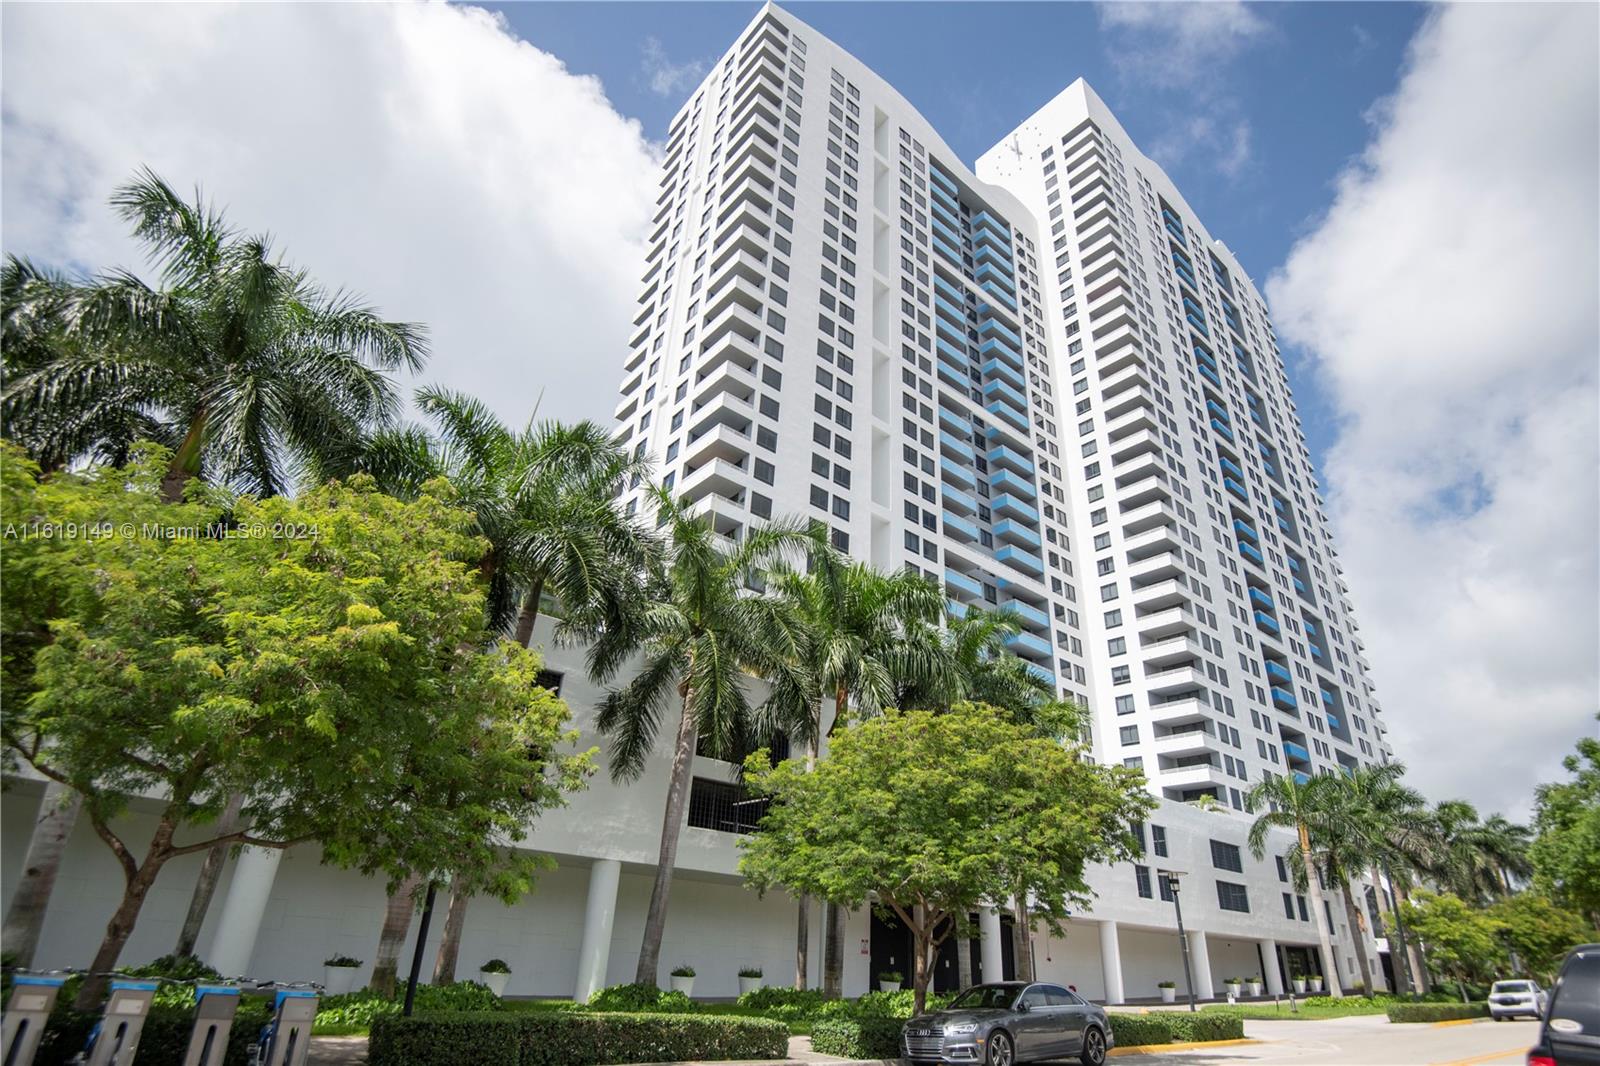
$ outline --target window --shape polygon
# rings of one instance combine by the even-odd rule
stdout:
[[[754,473],[757,480],[767,484],[773,484],[775,477],[775,469],[772,463],[757,458],[754,463]]]
[[[772,500],[758,493],[752,493],[750,508],[753,515],[763,518],[770,518],[772,511]]]
[[[1121,727],[1119,733],[1122,746],[1130,746],[1139,743],[1139,734],[1137,725]]]
[[[1134,713],[1135,709],[1135,697],[1130,694],[1117,696],[1115,702],[1116,714],[1121,715]]]
[[[1216,881],[1219,907],[1224,910],[1246,913],[1250,912],[1247,889],[1244,885],[1230,882]]]
[[[1293,920],[1295,917],[1295,913],[1292,896],[1288,893],[1282,893],[1282,899],[1286,918]]]
[[[1138,895],[1142,898],[1152,898],[1153,895],[1149,867],[1142,865],[1134,865]]]
[[[1276,867],[1278,879],[1282,882],[1288,882],[1288,877],[1285,861],[1281,855],[1275,857]]]
[[[1161,899],[1166,902],[1174,902],[1175,897],[1172,892],[1171,883],[1168,877],[1164,875],[1158,875],[1159,894]]]
[[[1296,902],[1299,920],[1303,922],[1309,921],[1308,912],[1304,895],[1296,895]]]
[[[1212,839],[1210,845],[1213,865],[1217,868],[1237,872],[1242,872],[1242,858],[1239,846]]]
[[[1152,847],[1155,855],[1159,857],[1168,857],[1168,850],[1167,835],[1164,827],[1152,824],[1151,831]]]

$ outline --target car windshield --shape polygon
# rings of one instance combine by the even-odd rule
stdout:
[[[1554,1042],[1600,1043],[1600,993],[1600,952],[1580,955],[1569,962],[1559,981],[1549,1013],[1548,1036]]]
[[[1531,991],[1530,983],[1526,981],[1503,981],[1496,982],[1492,989],[1492,993],[1519,993]]]
[[[982,985],[973,987],[962,993],[950,1004],[950,1009],[1005,1009],[1010,1007],[1020,989],[1018,985]]]

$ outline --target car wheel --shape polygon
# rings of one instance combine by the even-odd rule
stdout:
[[[1498,1013],[1492,1014],[1493,1020],[1498,1023],[1504,1020],[1505,1016]]]
[[[1013,1066],[1015,1059],[1014,1047],[1010,1036],[1002,1030],[992,1033],[989,1039],[987,1058],[988,1066]]]
[[[1084,1032],[1081,1060],[1084,1066],[1102,1066],[1106,1059],[1105,1037],[1099,1028],[1091,1026]]]

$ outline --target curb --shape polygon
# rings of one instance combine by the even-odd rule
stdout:
[[[1472,1024],[1485,1020],[1484,1018],[1476,1017],[1471,1018],[1455,1019],[1431,1023],[1430,1028],[1438,1028],[1449,1027]]]
[[[1142,1045],[1127,1045],[1114,1047],[1107,1052],[1108,1057],[1139,1054],[1160,1054],[1180,1051],[1208,1049],[1260,1044],[1266,1041],[1250,1038],[1237,1038],[1218,1041],[1200,1041]]]

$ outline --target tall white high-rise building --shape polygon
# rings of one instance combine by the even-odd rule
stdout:
[[[1012,648],[1061,691],[1092,708],[1095,757],[1142,766],[1160,806],[1139,830],[1144,855],[1085,872],[1095,899],[1058,934],[1034,933],[1035,974],[1109,1003],[1151,998],[1186,975],[1166,873],[1178,871],[1194,991],[1209,999],[1229,976],[1261,975],[1268,994],[1311,972],[1352,985],[1385,948],[1351,923],[1341,892],[1329,892],[1334,957],[1321,958],[1309,896],[1296,892],[1277,832],[1261,860],[1250,854],[1241,794],[1266,774],[1329,772],[1387,758],[1383,729],[1264,304],[1240,267],[1082,81],[1074,84],[978,161],[975,175],[891,86],[805,24],[770,4],[746,28],[672,121],[633,337],[625,355],[617,431],[729,538],[782,514],[824,522],[837,546],[882,568],[914,567],[942,586],[953,610],[1009,607],[1024,624]],[[665,729],[637,781],[618,785],[601,774],[564,809],[545,814],[526,843],[556,863],[515,905],[474,901],[462,932],[462,972],[491,957],[511,963],[511,995],[577,995],[632,980],[656,863],[673,731]],[[733,997],[741,967],[764,967],[768,983],[789,984],[795,971],[796,901],[776,892],[757,897],[738,874],[739,840],[755,819],[729,763],[696,755],[661,958],[697,967],[696,995]],[[315,978],[330,951],[371,959],[386,908],[382,882],[325,866],[315,845],[239,856],[227,865],[198,952],[225,972],[285,979]],[[93,829],[81,821],[69,842],[36,961],[45,966],[83,965],[114,902],[115,871]],[[906,932],[863,907],[847,916],[844,992],[859,996],[883,970],[907,970]],[[176,861],[153,891],[123,959],[134,965],[169,951],[201,857]],[[557,645],[547,618],[533,635],[585,746],[607,747],[595,724],[603,690],[585,675],[582,651]],[[0,903],[15,889],[42,781],[16,776],[0,817]],[[1016,974],[1008,917],[983,908],[969,962],[980,979]],[[958,983],[956,946],[948,941],[935,965],[936,990]],[[812,909],[808,981],[821,983],[821,913]],[[153,831],[152,803],[136,797],[125,820],[136,835]],[[1375,896],[1363,885],[1356,904],[1376,919]],[[623,504],[647,506],[642,485]]]
[[[1140,152],[1100,98],[1080,78],[978,160],[977,173],[1017,195],[1038,221],[1049,343],[1062,406],[1059,441],[1083,592],[1082,633],[1090,662],[1098,755],[1143,769],[1157,794],[1180,802],[1207,794],[1240,811],[1243,793],[1265,775],[1347,770],[1389,758],[1381,715],[1266,304],[1227,246],[1211,237],[1165,173]]]

